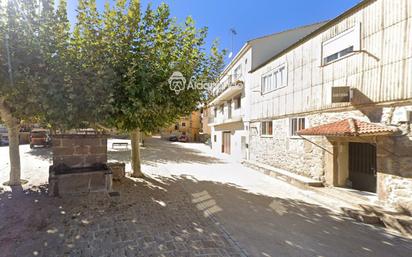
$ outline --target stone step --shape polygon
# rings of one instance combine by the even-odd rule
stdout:
[[[388,228],[392,230],[394,230],[400,233],[401,235],[406,236],[412,238],[412,217],[407,215],[401,215],[383,214],[380,218],[384,225]]]
[[[355,194],[351,192],[344,188],[328,187],[324,187],[322,188],[312,188],[312,190],[317,192],[319,194],[336,200],[346,204],[352,206],[356,209],[363,209],[359,206],[362,205],[369,206],[373,206],[372,205],[377,207],[377,204],[381,204],[378,200],[377,196],[372,200],[360,194]]]
[[[355,209],[342,207],[341,210],[345,215],[354,219],[361,222],[368,224],[382,224],[381,219],[375,214],[371,212],[367,212],[367,211],[360,209]]]
[[[322,187],[323,183],[320,181],[316,180],[303,176],[287,171],[280,169],[274,167],[266,164],[258,163],[253,161],[247,160],[242,161],[242,163],[246,166],[261,172],[265,174],[276,178],[286,182],[297,186],[310,187]]]
[[[411,216],[398,211],[390,210],[383,208],[379,206],[364,205],[360,205],[361,208],[367,212],[375,214],[387,228],[395,231],[399,233],[404,236],[412,237],[412,218]]]
[[[377,205],[377,203],[368,202],[368,199],[364,197],[343,191],[341,189],[331,188],[313,188],[313,192],[318,192],[321,197],[317,197],[318,203],[320,198],[322,200],[322,204],[336,210],[336,206],[340,206],[339,209],[344,215],[363,223],[383,226],[395,233],[407,237],[412,237],[412,217],[394,209]],[[330,198],[330,202],[326,199]]]
[[[387,207],[383,207],[369,197],[351,192],[341,188],[323,187],[321,182],[267,165],[250,161],[241,162],[246,166],[276,178],[297,186],[312,190],[304,190],[304,196],[310,198],[320,204],[328,207],[360,222],[374,225],[383,226],[403,236],[412,238],[412,217]]]

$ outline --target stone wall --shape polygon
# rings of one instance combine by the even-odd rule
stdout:
[[[289,118],[273,120],[273,136],[260,136],[259,133],[251,134],[250,139],[250,156],[251,160],[261,162],[279,168],[316,179],[321,181],[325,181],[325,161],[326,155],[331,155],[330,149],[331,143],[325,137],[315,136],[305,136],[305,139],[298,137],[293,137],[289,136]],[[353,118],[368,121],[368,117],[359,111],[349,111],[345,112],[317,113],[301,117],[306,117],[306,128],[337,121],[348,118]],[[260,128],[260,123],[256,122],[251,124],[251,127]]]
[[[309,142],[297,137],[295,138],[288,137],[289,119],[280,119],[273,122],[273,136],[269,136],[251,135],[249,144],[251,160],[267,164],[279,168],[294,172],[301,175],[312,177],[319,180],[323,180],[324,171],[323,166],[323,150]],[[313,138],[313,141],[318,144],[322,144],[323,139],[319,137],[317,138]],[[251,127],[259,127],[260,123],[251,123]]]
[[[54,135],[52,139],[53,159],[53,165],[64,164],[70,167],[89,167],[97,163],[107,163],[107,135],[94,135],[72,134],[64,134],[62,135]]]
[[[378,190],[379,198],[398,206],[412,214],[412,131],[412,125],[403,124],[401,127],[402,134],[394,137],[387,138],[383,138],[378,141]]]
[[[386,136],[370,138],[371,143],[376,143],[377,147],[378,181],[378,194],[380,199],[388,203],[402,207],[412,213],[412,124],[401,121],[397,112],[402,114],[402,110],[412,110],[412,106],[384,107],[371,107],[348,111],[335,112],[315,113],[306,116],[306,126],[311,127],[350,118],[371,122],[378,122],[388,125],[397,126],[402,132],[398,135],[390,137]],[[273,136],[260,136],[260,122],[251,122],[250,145],[250,160],[260,162],[295,173],[324,181],[327,176],[336,176],[333,174],[325,174],[332,171],[329,165],[333,165],[333,150],[332,143],[325,137],[319,136],[313,137],[305,135],[305,139],[289,136],[289,118],[282,118],[273,121]],[[349,137],[345,141],[352,141]],[[341,185],[345,179],[341,178]]]

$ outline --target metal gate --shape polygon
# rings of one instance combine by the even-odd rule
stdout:
[[[372,192],[376,192],[377,182],[376,174],[377,170],[377,159],[376,146],[372,144],[366,143],[349,143],[349,178],[352,183],[352,188],[359,190]]]

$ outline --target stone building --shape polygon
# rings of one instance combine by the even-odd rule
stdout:
[[[184,135],[188,136],[190,142],[198,142],[199,140],[199,133],[201,129],[201,116],[200,111],[194,111],[189,115],[181,118],[173,124],[166,128],[162,129],[161,130],[161,137],[165,139],[167,139],[172,136],[179,136]]]
[[[316,179],[327,185],[350,188],[377,193],[381,201],[411,208],[412,179],[412,0],[364,0],[354,7],[292,44],[287,45],[269,60],[251,71],[253,75],[250,104],[250,160]]]

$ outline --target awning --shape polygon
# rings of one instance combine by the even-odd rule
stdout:
[[[344,119],[346,120],[339,121],[305,129],[298,131],[297,134],[303,136],[303,135],[326,136],[367,136],[390,135],[395,133],[399,130],[393,127],[381,125],[381,124],[372,123],[361,121],[354,119]]]

